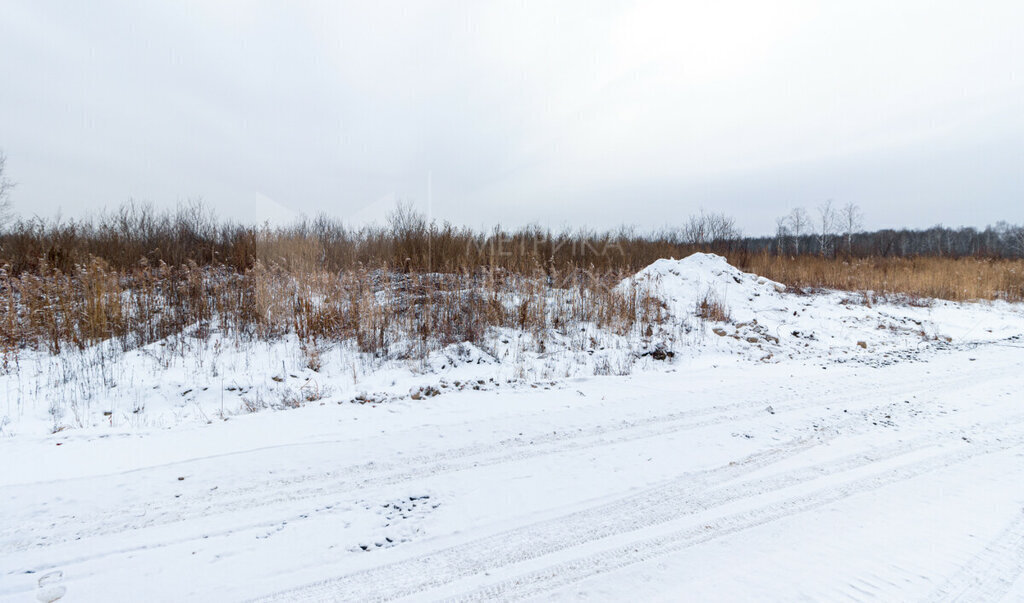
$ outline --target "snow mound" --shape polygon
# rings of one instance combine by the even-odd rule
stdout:
[[[696,253],[682,259],[660,259],[620,283],[619,287],[623,289],[634,287],[648,290],[652,294],[663,300],[672,312],[679,316],[693,313],[698,303],[709,297],[718,301],[726,306],[734,319],[749,320],[760,310],[777,305],[779,294],[786,290],[784,285],[754,274],[746,273],[729,264],[723,256],[707,253]]]

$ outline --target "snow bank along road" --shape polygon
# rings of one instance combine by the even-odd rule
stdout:
[[[376,405],[329,405],[145,432],[77,431],[0,440],[0,600],[31,600],[234,600],[499,599],[544,598],[736,600],[742,599],[1024,600],[1024,341],[1008,341],[930,353],[918,361],[875,367],[859,364],[689,365],[683,360],[664,372],[622,377],[597,377],[510,391],[464,391],[429,399]]]

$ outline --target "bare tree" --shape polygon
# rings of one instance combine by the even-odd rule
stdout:
[[[810,219],[808,214],[805,209],[801,207],[797,207],[792,210],[787,218],[790,231],[792,234],[794,242],[794,253],[799,255],[800,251],[800,239],[806,232],[810,224]]]
[[[832,200],[828,200],[817,208],[819,218],[817,235],[819,251],[822,256],[826,255],[831,248],[836,228],[837,215]]]
[[[1011,228],[1007,234],[1008,247],[1019,255],[1024,257],[1024,226],[1017,226]]]
[[[781,254],[785,253],[787,246],[787,240],[789,236],[789,229],[786,217],[781,217],[776,219],[776,253]]]
[[[412,234],[419,234],[425,231],[427,224],[426,217],[420,212],[415,207],[411,201],[403,200],[397,200],[394,208],[386,217],[387,223],[393,235],[398,237],[405,236]]]
[[[847,254],[852,253],[852,240],[853,234],[859,231],[863,226],[863,214],[859,206],[852,202],[847,202],[839,211],[839,223],[845,237]]]
[[[997,235],[996,248],[1003,250],[1007,250],[1011,253],[1024,257],[1024,226],[1010,224],[1004,221],[998,221],[991,229]]]
[[[740,238],[741,234],[735,223],[734,219],[722,213],[708,213],[702,212],[691,216],[683,228],[683,241],[688,244],[703,245],[736,239]]]
[[[1024,257],[1024,227],[1017,227],[1014,232],[1012,236],[1012,244],[1017,253]]]
[[[9,197],[10,190],[16,185],[6,177],[6,156],[0,150],[0,230],[4,229],[12,214],[10,198]]]
[[[683,226],[682,233],[682,239],[684,243],[691,244],[702,244],[707,243],[709,238],[708,227],[702,211],[701,213],[689,216],[687,223]]]

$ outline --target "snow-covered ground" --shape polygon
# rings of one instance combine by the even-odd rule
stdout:
[[[203,341],[204,355],[148,349],[107,357],[86,382],[79,367],[96,367],[92,360],[27,356],[18,371],[0,378],[6,397],[0,447],[0,600],[90,601],[458,599],[729,600],[1024,600],[1024,308],[1013,304],[891,303],[847,293],[793,294],[766,280],[740,273],[712,255],[657,262],[622,287],[655,287],[674,317],[655,332],[624,335],[588,333],[593,349],[552,336],[542,347],[526,333],[493,333],[487,346],[455,346],[414,367],[400,362],[357,365],[344,349],[327,356],[320,372],[303,368],[286,341],[237,350]],[[695,306],[710,292],[728,306],[730,322],[707,322],[694,315]],[[258,394],[263,400],[294,399],[299,403],[245,407]]]

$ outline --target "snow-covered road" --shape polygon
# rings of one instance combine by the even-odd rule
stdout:
[[[462,391],[422,400],[403,399],[381,404],[330,404],[154,430],[89,429],[0,439],[0,599],[85,601],[458,599],[566,598],[700,600],[990,600],[1024,598],[1024,342],[1017,340],[925,353],[919,360],[880,367],[795,360],[771,365],[734,360],[716,366],[700,357],[632,376],[582,378],[540,387]]]

